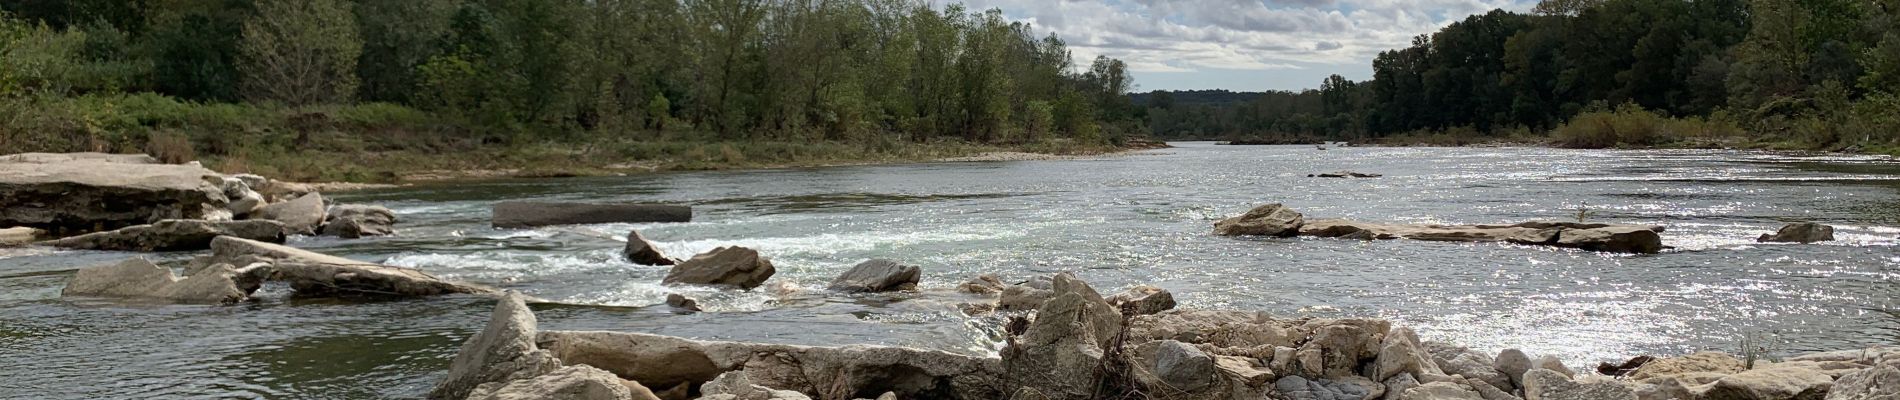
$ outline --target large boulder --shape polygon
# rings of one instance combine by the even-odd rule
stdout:
[[[1833,226],[1809,222],[1800,222],[1786,225],[1773,234],[1764,234],[1757,238],[1757,242],[1803,243],[1803,244],[1835,240]]]
[[[26,227],[15,227],[11,228],[0,229],[0,247],[7,247],[27,245],[38,241],[40,237],[45,235],[45,231],[36,228]]]
[[[1845,375],[1836,380],[1827,394],[1824,400],[1900,400],[1900,369],[1892,365],[1878,365]]]
[[[259,288],[261,281],[253,269],[236,269],[226,264],[220,264],[201,269],[188,277],[180,278],[174,275],[171,269],[158,266],[142,258],[132,258],[116,264],[84,268],[78,271],[62,291],[62,296],[144,298],[183,303],[232,303],[242,301]]]
[[[326,219],[320,232],[324,235],[350,239],[372,236],[386,236],[394,233],[393,226],[398,220],[394,211],[382,206],[349,204],[332,206],[328,209]]]
[[[1052,290],[1054,296],[1037,309],[1037,315],[1020,337],[1012,338],[1001,354],[1009,375],[1025,382],[1035,382],[1038,390],[1052,398],[1065,399],[1087,398],[1093,392],[1097,376],[1096,369],[1101,367],[1106,349],[1121,330],[1122,315],[1087,284],[1067,273],[1055,276]]]
[[[1699,352],[1683,356],[1655,359],[1648,361],[1626,376],[1630,379],[1640,381],[1652,378],[1695,373],[1711,373],[1730,374],[1740,372],[1746,369],[1743,361],[1727,354],[1719,352]]]
[[[1278,379],[1273,385],[1273,390],[1283,398],[1291,400],[1364,400],[1374,394],[1373,388],[1357,383],[1341,380],[1319,379],[1309,379],[1299,376],[1286,376]],[[1461,400],[1482,400],[1475,397]]]
[[[43,229],[58,237],[114,229],[172,219],[213,219],[229,217],[225,207],[228,200],[218,182],[222,182],[222,177],[210,170],[194,165],[175,165],[144,163],[139,156],[26,154],[7,156],[8,161],[0,160],[0,226],[21,226]],[[122,158],[136,158],[140,163],[120,162]]]
[[[1504,373],[1496,369],[1496,362],[1489,355],[1466,348],[1438,343],[1425,343],[1434,361],[1446,375],[1459,375],[1471,379],[1481,380],[1492,386],[1508,391],[1517,388],[1512,380]]]
[[[1110,305],[1114,306],[1128,315],[1150,315],[1173,309],[1177,304],[1171,293],[1164,289],[1149,285],[1138,285],[1110,296],[1106,299]]]
[[[759,286],[775,273],[775,268],[769,260],[761,256],[754,250],[742,247],[720,247],[675,265],[663,279],[662,284],[694,284],[731,286],[748,290]]]
[[[1819,400],[1825,397],[1833,383],[1834,378],[1822,370],[1798,366],[1760,368],[1744,371],[1722,377],[1714,382],[1701,387],[1691,388],[1701,399],[1720,400],[1732,399],[1745,400]]]
[[[432,389],[427,398],[435,400],[445,400],[471,398],[470,394],[483,384],[507,381],[546,373],[560,367],[561,363],[550,353],[539,349],[536,343],[538,321],[519,293],[509,292],[500,298],[486,326],[464,343],[452,362],[447,376]]]
[[[659,400],[651,391],[637,383],[621,379],[611,373],[585,365],[563,367],[542,375],[499,383],[483,384],[465,398],[470,400]]]
[[[383,265],[322,254],[280,245],[227,236],[214,238],[211,245],[212,254],[194,259],[191,265],[199,266],[219,264],[244,265],[263,263],[269,266],[268,280],[288,282],[293,290],[300,296],[405,297],[456,294],[495,294],[495,289],[478,285],[448,281],[415,269]]]
[[[858,264],[848,271],[836,278],[829,286],[829,290],[851,292],[882,292],[914,289],[921,278],[921,267],[900,264],[893,260],[875,259]]]
[[[326,219],[327,214],[322,194],[313,192],[289,201],[263,206],[251,215],[251,219],[261,219],[282,222],[286,235],[315,235]]]
[[[668,266],[675,265],[676,261],[666,256],[655,246],[636,230],[630,232],[622,254],[630,261],[635,264],[653,266]]]
[[[1430,360],[1423,349],[1422,343],[1415,332],[1409,328],[1400,327],[1391,329],[1384,337],[1375,360],[1372,379],[1382,382],[1402,374],[1417,376],[1427,372],[1436,373],[1442,372],[1437,365]]]
[[[1297,235],[1303,223],[1303,215],[1277,203],[1257,207],[1239,216],[1224,219],[1216,223],[1214,233],[1221,236],[1266,236],[1289,237]]]
[[[692,209],[687,206],[647,204],[603,204],[536,202],[500,202],[493,207],[493,226],[497,228],[512,229],[557,225],[616,223],[691,222]]]
[[[537,343],[568,365],[591,365],[650,387],[669,388],[685,384],[699,387],[731,371],[741,371],[750,383],[779,390],[795,391],[815,398],[873,398],[889,391],[904,399],[1003,399],[1011,387],[997,359],[897,347],[865,346],[824,347],[704,341],[630,332],[597,332],[541,331]]]
[[[221,188],[228,200],[226,208],[236,218],[244,218],[253,213],[268,203],[262,195],[251,189],[245,180],[232,177],[223,177],[221,184]]]
[[[1545,369],[1531,369],[1524,374],[1524,400],[1637,400],[1636,393],[1633,389],[1615,381],[1595,380],[1584,382],[1574,381],[1570,378],[1558,372]]]
[[[95,250],[138,251],[144,252],[201,250],[209,248],[214,238],[226,236],[276,243],[285,242],[284,226],[276,221],[263,220],[221,221],[189,220],[164,220],[152,224],[132,226],[112,231],[98,232],[48,241],[43,244],[63,248]]]

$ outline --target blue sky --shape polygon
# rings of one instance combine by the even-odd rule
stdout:
[[[1315,89],[1327,75],[1338,74],[1357,81],[1371,77],[1370,61],[1381,51],[1408,45],[1413,36],[1429,33],[1467,16],[1499,8],[1523,12],[1535,4],[1534,0],[1117,0],[1088,1],[1060,0],[963,0],[970,9],[999,8],[1011,19],[1034,24],[1039,31],[1057,33],[1066,40],[1082,68],[1099,54],[1127,61],[1140,91],[1163,90],[1222,89],[1245,91]]]

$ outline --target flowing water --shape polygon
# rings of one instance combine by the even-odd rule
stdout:
[[[1177,148],[1090,160],[928,164],[445,183],[335,195],[337,201],[386,205],[402,215],[398,236],[372,239],[292,238],[292,245],[347,257],[420,268],[445,277],[498,286],[573,305],[535,306],[543,329],[638,331],[710,339],[825,345],[883,344],[992,355],[998,345],[990,321],[963,316],[951,287],[979,273],[997,273],[1011,280],[1069,270],[1106,292],[1145,282],[1171,290],[1185,307],[1265,310],[1281,316],[1365,316],[1390,318],[1420,330],[1422,336],[1492,351],[1510,347],[1559,356],[1576,366],[1648,353],[1673,354],[1703,349],[1736,351],[1745,335],[1784,353],[1900,343],[1900,164],[1877,157],[1805,157],[1722,151],[1577,151],[1531,148],[1341,148],[1222,146],[1186,142]],[[493,300],[468,296],[364,303],[290,298],[286,287],[266,286],[259,301],[233,306],[152,305],[93,299],[60,299],[59,289],[75,269],[135,256],[127,253],[0,249],[0,398],[414,398],[441,377],[460,342],[486,322]],[[1582,206],[1592,221],[1667,225],[1664,254],[1635,256],[1509,245],[1319,239],[1240,239],[1211,236],[1213,221],[1268,202],[1283,202],[1309,216],[1411,223],[1484,223],[1574,219]],[[679,258],[730,244],[751,247],[772,258],[779,271],[772,279],[808,288],[795,295],[658,285],[665,268],[630,265],[618,256],[625,233],[634,228]],[[609,224],[498,231],[487,226],[493,201],[524,200],[657,202],[693,205],[696,222],[680,224]],[[924,267],[922,294],[851,296],[823,291],[830,278],[867,258],[892,258]],[[1838,241],[1812,245],[1755,244],[1754,237],[1796,220],[1834,224]],[[683,316],[658,305],[669,291],[696,296],[708,312]],[[1306,174],[1345,170],[1386,174],[1378,179],[1307,179]],[[145,255],[174,263],[194,254]]]

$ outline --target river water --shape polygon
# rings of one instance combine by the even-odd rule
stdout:
[[[1422,336],[1493,351],[1509,347],[1562,357],[1576,368],[1606,360],[1707,349],[1737,351],[1744,336],[1782,353],[1900,343],[1900,165],[1884,157],[1796,156],[1720,151],[1582,151],[1530,148],[1340,148],[1225,146],[1180,142],[1176,148],[1087,160],[925,164],[444,183],[335,195],[337,201],[386,205],[401,214],[398,236],[372,239],[292,238],[292,245],[347,257],[420,268],[444,277],[498,286],[573,305],[536,306],[542,328],[635,331],[709,339],[828,345],[877,343],[992,355],[997,345],[989,323],[959,313],[954,285],[982,272],[1012,280],[1069,270],[1106,292],[1145,282],[1171,290],[1185,307],[1265,310],[1281,316],[1364,316],[1389,318],[1418,329]],[[233,306],[153,305],[94,299],[60,299],[59,290],[75,269],[139,255],[176,263],[194,255],[0,249],[0,398],[415,398],[440,378],[461,341],[485,323],[493,300],[469,296],[364,303],[290,298],[286,287],[266,286],[259,301]],[[1579,206],[1593,210],[1590,221],[1667,225],[1664,254],[1635,256],[1509,245],[1318,239],[1240,239],[1211,236],[1213,221],[1268,202],[1283,202],[1309,216],[1410,223],[1486,223],[1574,219]],[[792,295],[658,285],[666,269],[631,265],[618,256],[625,233],[636,228],[676,258],[731,244],[756,248],[779,267],[774,280],[807,288]],[[635,201],[693,205],[696,221],[682,224],[611,224],[500,231],[487,226],[493,201]],[[867,258],[891,258],[924,267],[922,294],[850,296],[823,291],[830,278]],[[1752,238],[1797,219],[1833,224],[1839,241],[1813,245],[1757,245]],[[680,316],[658,305],[669,291],[695,296],[709,312]],[[1386,174],[1378,179],[1306,178],[1336,169]]]

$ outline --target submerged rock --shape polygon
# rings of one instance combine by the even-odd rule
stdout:
[[[921,267],[900,264],[895,261],[880,259],[876,259],[863,262],[836,278],[829,286],[829,290],[851,292],[883,292],[915,289],[921,275]]]
[[[29,153],[6,156],[0,160],[0,226],[19,226],[43,229],[57,236],[63,236],[116,229],[171,219],[206,219],[229,216],[225,207],[229,200],[215,181],[223,180],[216,172],[197,166],[148,163],[149,158],[141,155],[109,155],[94,153],[64,154]]]
[[[737,246],[718,248],[675,265],[663,279],[662,284],[682,284],[725,285],[747,290],[760,286],[775,273],[775,268],[769,260],[759,255],[755,250]]]
[[[636,230],[629,232],[623,252],[624,257],[634,264],[652,266],[672,266],[677,262],[666,256],[655,246]]]
[[[1331,178],[1377,178],[1383,176],[1380,174],[1363,173],[1348,171],[1337,171],[1339,172],[1322,173],[1311,175],[1308,177]]]
[[[1800,243],[1804,244],[1834,240],[1834,227],[1810,222],[1801,222],[1786,225],[1773,234],[1764,234],[1757,238],[1758,242]]]
[[[677,309],[687,311],[695,311],[693,312],[703,311],[696,300],[677,293],[672,293],[667,295],[664,305]]]
[[[1277,203],[1258,206],[1242,215],[1222,220],[1216,223],[1214,233],[1221,236],[1266,236],[1289,237],[1296,235],[1303,223],[1303,215]]]
[[[176,277],[171,269],[158,266],[142,258],[132,258],[116,264],[84,268],[78,271],[62,291],[62,296],[76,296],[144,298],[184,303],[233,303],[245,300],[259,288],[261,280],[252,268],[236,269],[226,264],[211,265],[183,278]]]
[[[182,220],[164,220],[153,224],[132,226],[113,231],[99,232],[49,241],[43,244],[64,248],[95,250],[138,251],[145,252],[199,250],[208,249],[215,238],[222,236],[229,236],[281,244],[285,239],[283,225],[275,221],[263,220],[228,221]]]
[[[276,221],[284,225],[285,235],[315,235],[325,220],[327,215],[322,196],[318,193],[310,193],[289,201],[267,205],[261,208],[252,215],[252,219],[260,219]]]
[[[350,239],[372,236],[386,236],[394,233],[393,226],[397,221],[397,217],[393,210],[379,206],[350,204],[352,205],[337,205],[329,208],[321,233],[324,235]]]
[[[497,228],[512,229],[557,225],[617,223],[690,222],[692,214],[691,208],[687,206],[646,204],[601,204],[534,202],[500,202],[493,207],[493,226]]]
[[[1611,226],[1607,227],[1584,229],[1565,229],[1560,232],[1556,246],[1575,248],[1591,251],[1623,253],[1648,254],[1657,253],[1664,249],[1659,233],[1650,227],[1636,226]]]

